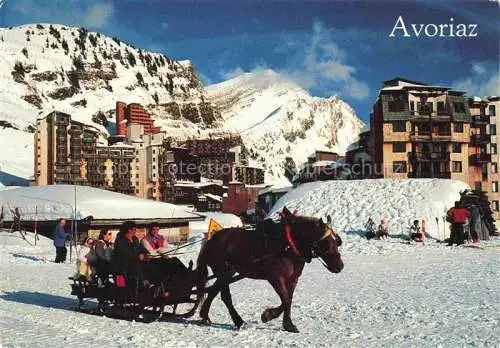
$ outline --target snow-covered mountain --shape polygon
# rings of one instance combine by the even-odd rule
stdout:
[[[68,112],[75,118],[87,123],[92,123],[92,117],[101,112],[112,118],[116,101],[137,102],[145,106],[164,129],[169,130],[180,136],[189,136],[217,125],[219,118],[216,107],[205,101],[203,86],[192,64],[188,61],[175,61],[162,54],[148,52],[123,43],[117,38],[110,38],[98,33],[88,32],[84,29],[52,24],[34,24],[0,30],[0,125],[12,127],[22,130],[31,130],[37,116],[55,109]]]
[[[34,24],[0,29],[0,169],[25,177],[32,173],[33,139],[31,133],[37,118],[53,110],[68,112],[76,120],[90,124],[97,122],[102,125],[114,120],[115,101],[137,102],[145,106],[152,114],[157,124],[171,136],[182,139],[224,134],[230,131],[240,131],[251,162],[266,167],[266,181],[273,183],[285,183],[284,162],[286,157],[291,157],[299,165],[316,149],[328,149],[344,153],[346,147],[356,139],[362,124],[350,107],[336,96],[328,99],[313,97],[293,82],[269,70],[245,74],[224,82],[204,88],[193,65],[188,61],[175,61],[165,55],[142,50],[109,37],[82,29],[53,24]],[[13,142],[19,142],[18,146],[13,146]],[[21,151],[6,150],[15,148]]]
[[[312,96],[295,83],[271,70],[264,70],[245,74],[206,88],[210,101],[219,106],[222,116],[228,127],[241,133],[243,141],[249,150],[251,158],[266,168],[267,179],[276,183],[284,182],[283,165],[286,157],[291,157],[298,166],[316,149],[336,151],[342,155],[348,146],[355,141],[363,124],[349,105],[336,96],[327,99]]]

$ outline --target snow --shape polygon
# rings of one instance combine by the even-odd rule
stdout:
[[[281,318],[265,324],[260,322],[260,315],[266,307],[279,305],[279,299],[266,281],[244,280],[231,285],[233,301],[240,314],[247,322],[247,327],[239,331],[234,329],[229,315],[219,296],[214,300],[211,312],[212,326],[208,327],[198,324],[198,316],[186,321],[165,321],[145,324],[89,315],[73,311],[78,301],[70,294],[68,277],[76,271],[73,263],[57,264],[50,262],[56,255],[51,241],[41,236],[37,247],[30,246],[16,234],[0,232],[0,341],[3,346],[33,346],[96,347],[100,346],[183,347],[231,346],[244,347],[317,347],[321,346],[338,347],[392,346],[403,347],[457,347],[466,346],[491,347],[500,345],[498,318],[500,306],[498,254],[500,243],[498,238],[484,244],[485,250],[458,247],[448,248],[436,245],[425,247],[401,244],[400,250],[388,249],[389,242],[371,241],[378,246],[377,251],[368,250],[366,255],[341,247],[345,268],[340,274],[330,274],[317,261],[307,264],[295,292],[291,318],[301,331],[298,335],[284,332],[281,327]],[[90,300],[86,305],[91,308],[97,305]],[[33,236],[29,233],[28,240],[33,241]],[[391,253],[378,253],[382,249]]]
[[[28,179],[34,175],[34,134],[17,130],[10,128],[0,129],[0,171],[23,178]]]
[[[267,69],[243,74],[227,81],[206,87],[206,90],[211,101],[219,106],[223,118],[228,127],[241,134],[244,144],[253,151],[249,158],[261,164],[266,163],[266,182],[271,184],[285,185],[289,182],[284,175],[283,163],[286,157],[291,157],[296,165],[305,162],[312,150],[321,149],[344,154],[348,145],[357,140],[359,132],[363,125],[352,108],[336,96],[327,99],[314,97],[291,80],[271,70]]]
[[[364,225],[370,216],[377,225],[382,218],[388,219],[390,234],[395,235],[408,234],[408,229],[414,219],[425,219],[426,223],[427,233],[431,237],[442,240],[449,236],[449,228],[444,226],[443,217],[460,197],[460,192],[470,187],[462,181],[439,179],[407,179],[403,180],[381,179],[315,182],[303,184],[283,196],[273,207],[268,216],[275,218],[277,212],[285,206],[292,211],[296,209],[300,215],[313,216],[325,218],[330,213],[333,226],[336,230],[357,238],[365,232]],[[439,225],[435,222],[439,218]]]
[[[0,205],[8,207],[19,207],[24,219],[44,221],[45,220],[56,220],[60,218],[70,218],[74,217],[75,201],[75,188],[76,190],[76,213],[77,219],[84,219],[91,216],[95,219],[157,219],[180,218],[197,218],[198,215],[188,212],[184,208],[170,204],[143,199],[108,191],[85,186],[59,185],[37,186],[0,191]],[[6,212],[6,220],[10,219],[10,212]],[[34,214],[38,208],[38,215]]]

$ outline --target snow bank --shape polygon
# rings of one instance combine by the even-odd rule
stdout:
[[[290,210],[297,209],[299,214],[326,218],[327,213],[332,216],[333,225],[337,230],[349,233],[359,233],[364,232],[364,224],[370,216],[377,225],[382,218],[387,218],[391,234],[407,233],[407,228],[414,219],[426,219],[427,233],[432,237],[441,239],[449,234],[448,227],[444,228],[443,219],[447,211],[460,196],[459,192],[470,187],[465,183],[460,181],[437,179],[410,179],[404,180],[373,179],[369,180],[335,181],[306,183],[289,192],[279,200],[270,212],[270,217],[286,205]],[[439,226],[435,221],[439,218]]]
[[[76,213],[77,219],[83,219],[91,216],[95,219],[144,219],[195,218],[199,215],[187,212],[184,208],[171,204],[148,200],[90,187],[66,185],[52,185],[10,189],[12,190],[0,190],[0,205],[9,208],[19,207],[24,219],[35,219],[36,207],[38,211],[36,218],[40,221],[49,220],[55,220],[59,218],[73,218],[75,205],[75,191],[76,193]],[[6,220],[10,219],[10,210],[6,214]]]
[[[222,213],[218,212],[209,212],[205,213],[198,213],[201,215],[205,216],[205,220],[192,222],[190,224],[190,236],[197,235],[202,235],[202,233],[206,233],[208,229],[210,219],[213,219],[225,228],[234,227],[239,227],[243,226],[241,219],[237,216],[233,214]]]

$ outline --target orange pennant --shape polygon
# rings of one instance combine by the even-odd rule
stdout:
[[[207,240],[210,240],[213,235],[214,234],[218,231],[222,230],[223,228],[223,226],[218,223],[218,222],[211,218],[210,220],[208,229],[207,234]]]

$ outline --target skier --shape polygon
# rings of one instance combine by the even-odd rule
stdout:
[[[0,215],[0,229],[4,228],[3,227],[4,221],[4,209],[2,205]]]
[[[66,261],[67,250],[65,244],[66,240],[69,236],[69,232],[65,230],[66,220],[64,219],[59,219],[58,224],[55,230],[54,243],[56,250],[56,254],[55,263],[62,263]]]
[[[366,230],[366,234],[365,235],[368,240],[372,239],[376,237],[375,228],[375,224],[372,219],[371,216],[366,223],[365,226]]]
[[[22,232],[21,219],[19,208],[16,207],[13,212],[12,210],[11,210],[13,217],[13,223],[11,227],[11,232],[15,232],[18,231]]]
[[[465,238],[464,233],[464,225],[468,222],[469,212],[467,208],[462,206],[460,202],[456,201],[454,207],[450,209],[447,213],[447,221],[451,223],[451,231],[448,246],[452,246],[454,244],[460,245],[464,243]]]

